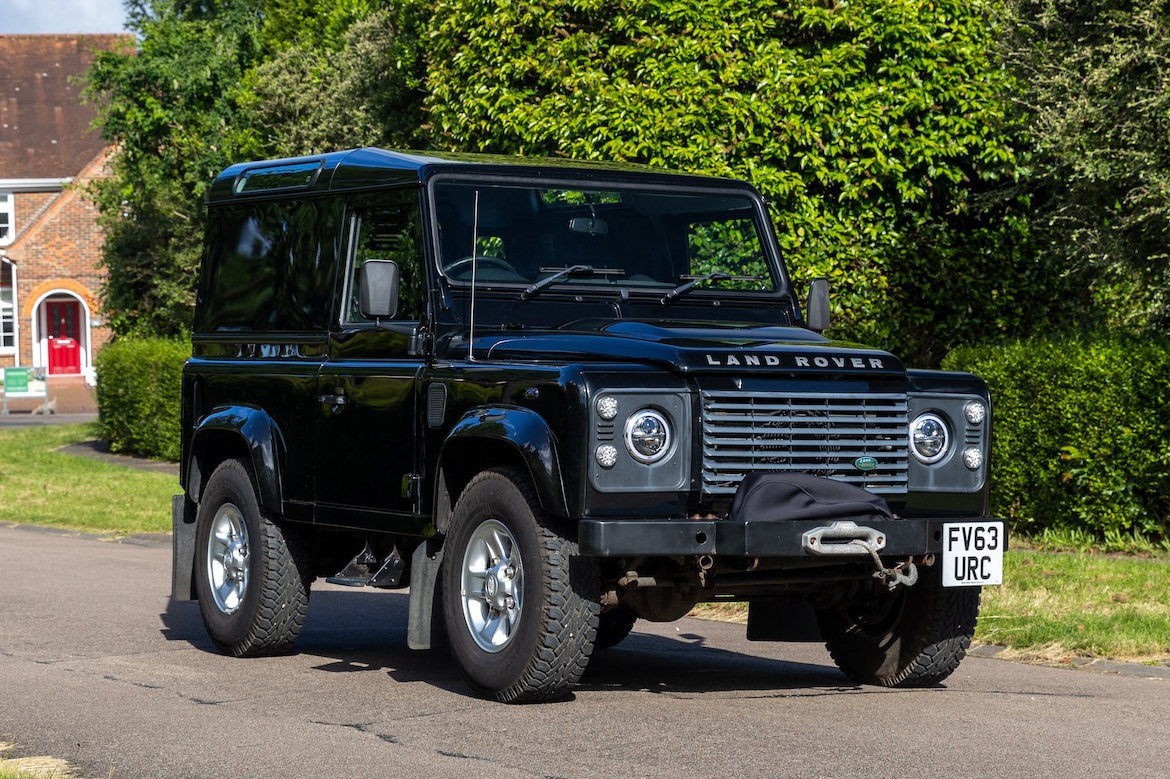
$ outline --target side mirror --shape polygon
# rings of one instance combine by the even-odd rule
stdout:
[[[827,278],[816,278],[811,281],[808,298],[806,315],[808,328],[819,333],[829,328],[830,320],[829,284]]]
[[[371,259],[363,261],[359,271],[359,306],[361,314],[368,319],[389,319],[395,316],[397,308],[399,289],[399,268],[396,262],[390,260]]]

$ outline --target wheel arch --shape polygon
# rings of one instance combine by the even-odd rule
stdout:
[[[466,412],[455,425],[443,445],[438,459],[434,517],[437,531],[445,534],[449,511],[464,488],[476,474],[490,467],[517,467],[527,473],[535,490],[542,509],[551,514],[565,517],[567,509],[560,462],[553,433],[544,419],[532,410],[512,407],[482,407]]]
[[[191,500],[198,502],[212,470],[223,460],[239,458],[249,462],[256,480],[261,505],[267,510],[277,514],[281,513],[283,496],[281,466],[284,452],[283,441],[278,426],[263,409],[245,406],[223,406],[215,409],[198,423],[192,437],[188,484],[188,494]]]

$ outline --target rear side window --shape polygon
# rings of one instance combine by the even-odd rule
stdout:
[[[323,200],[282,201],[211,208],[205,248],[204,273],[197,309],[196,331],[327,331],[341,231],[341,205],[339,199]]]

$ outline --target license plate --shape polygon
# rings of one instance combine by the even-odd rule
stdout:
[[[965,522],[961,523],[948,523],[943,525],[942,582],[944,587],[995,585],[1003,584],[1003,551],[1005,543],[1003,522]]]

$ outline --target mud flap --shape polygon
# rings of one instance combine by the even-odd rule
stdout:
[[[750,641],[817,642],[823,641],[817,621],[816,612],[807,601],[789,602],[762,600],[749,602],[747,633],[746,637]]]
[[[442,625],[441,609],[436,609],[436,599],[439,595],[437,583],[442,560],[442,548],[431,539],[418,545],[412,554],[409,591],[409,608],[407,641],[409,649],[422,650],[443,646],[445,641]]]
[[[178,601],[190,601],[196,599],[193,571],[195,548],[197,504],[187,499],[185,495],[175,495],[172,499],[172,527],[173,531],[172,548],[172,599]]]

